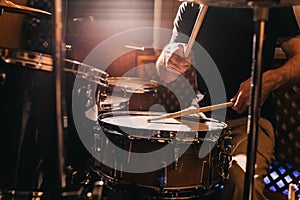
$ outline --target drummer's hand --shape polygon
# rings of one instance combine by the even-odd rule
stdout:
[[[194,117],[205,119],[208,119],[204,113],[202,112],[197,112],[199,113],[189,114],[189,116]],[[191,106],[185,109],[184,108],[184,112],[186,110],[192,110],[197,109],[200,107],[198,106],[191,105]]]
[[[190,62],[188,58],[185,58],[184,54],[185,48],[184,49],[185,44],[180,43],[176,44],[172,44],[166,47],[163,52],[164,52],[164,63],[167,68],[176,72],[180,74],[182,74],[187,71],[190,67],[191,66]]]
[[[250,104],[250,100],[251,82],[251,77],[240,84],[240,87],[237,93],[230,101],[234,102],[234,106],[232,108],[240,114],[246,111],[247,111],[248,108]],[[262,84],[260,99],[260,106],[262,106],[269,95],[273,92],[275,88],[273,83],[274,71],[270,70],[263,73]]]
[[[166,46],[163,50],[161,54],[156,63],[157,65],[158,72],[161,78],[168,82],[170,82],[176,79],[179,74],[182,74],[186,72],[191,66],[190,55],[187,59],[186,57],[185,59],[184,52],[186,48],[186,44],[180,43],[171,43]]]

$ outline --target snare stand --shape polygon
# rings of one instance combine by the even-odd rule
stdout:
[[[262,80],[262,70],[263,50],[264,40],[265,26],[269,16],[269,9],[277,3],[279,3],[274,0],[256,0],[252,1],[248,1],[248,5],[253,6],[254,35],[253,37],[252,72],[251,76],[252,80],[251,84],[250,103],[249,110],[247,131],[248,135],[247,152],[247,161],[245,178],[244,183],[244,200],[253,200],[253,193],[254,177],[256,157],[257,144],[258,128],[258,122],[260,115],[260,100]]]
[[[54,56],[54,68],[55,92],[56,126],[57,154],[57,172],[58,178],[55,191],[53,195],[57,198],[60,198],[64,189],[66,188],[66,176],[64,170],[65,163],[64,150],[64,137],[63,130],[64,126],[63,121],[63,113],[62,98],[64,97],[62,91],[62,74],[64,66],[63,61],[65,54],[65,48],[62,47],[65,43],[64,40],[62,12],[62,4],[63,6],[62,0],[55,0],[54,3],[54,13],[53,22],[54,20],[53,31],[54,36],[53,38],[54,46],[53,50]]]

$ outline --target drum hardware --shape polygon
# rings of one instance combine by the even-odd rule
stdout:
[[[162,162],[162,167],[161,171],[162,171],[161,177],[158,178],[160,183],[159,185],[162,193],[163,189],[164,188],[166,187],[168,182],[168,178],[166,177],[168,177],[168,173],[167,166],[166,162]]]
[[[175,147],[173,152],[174,154],[174,158],[175,162],[173,164],[173,169],[176,170],[178,169],[178,165],[179,153],[180,149],[177,147],[178,148]]]
[[[42,199],[46,197],[44,193],[40,191],[26,191],[8,190],[0,190],[0,198],[3,199],[25,199],[38,200]]]
[[[25,6],[21,5],[18,5],[10,1],[6,0],[0,0],[0,7],[1,11],[0,15],[2,15],[4,11],[9,12],[22,14],[41,15],[47,16],[51,16],[51,13],[41,10]]]
[[[212,169],[211,171],[211,164],[210,164],[206,161],[203,162],[203,167],[201,171],[200,179],[203,184],[205,187],[209,187],[210,183],[209,177],[210,177]]]
[[[225,136],[223,142],[224,148],[225,146],[224,152],[220,152],[219,157],[220,163],[219,167],[220,171],[220,174],[223,180],[228,180],[229,178],[229,172],[228,172],[232,158],[231,153],[233,148],[232,141],[232,137],[228,136]]]
[[[102,195],[104,183],[103,181],[98,181],[94,183],[93,192],[92,190],[92,195],[94,200],[100,200],[102,199]]]
[[[4,85],[6,80],[6,73],[1,70],[0,71],[0,85]]]

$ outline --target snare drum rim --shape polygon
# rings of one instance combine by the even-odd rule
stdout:
[[[213,130],[188,131],[181,131],[183,130],[176,131],[172,130],[166,131],[162,131],[165,133],[169,133],[169,137],[157,137],[157,135],[161,135],[161,130],[142,129],[135,127],[130,127],[120,126],[115,124],[111,124],[101,120],[110,117],[128,115],[128,116],[135,115],[139,116],[140,115],[144,116],[151,115],[156,115],[158,116],[166,113],[160,112],[156,112],[134,111],[112,111],[114,112],[109,112],[98,115],[98,121],[101,127],[107,131],[107,127],[114,128],[128,138],[133,139],[140,139],[153,140],[163,142],[168,142],[173,141],[175,138],[177,142],[191,143],[205,141],[217,142],[218,138],[227,127],[227,124],[222,122],[216,122],[215,120],[207,119],[203,119],[197,118],[199,121],[204,120],[204,122],[214,123],[219,125],[217,130]],[[128,130],[128,129],[136,131],[137,130],[141,131],[146,132],[145,136],[139,135],[135,135],[126,133],[123,129]],[[190,134],[194,137],[183,136],[180,134]],[[211,133],[211,136],[205,136],[207,133]]]

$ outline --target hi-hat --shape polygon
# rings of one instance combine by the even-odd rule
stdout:
[[[218,7],[222,7],[241,8],[248,8],[252,6],[254,2],[255,3],[260,4],[272,7],[283,7],[288,6],[299,5],[300,4],[300,0],[281,0],[278,2],[270,0],[258,0],[254,1],[238,0],[180,0],[178,1],[184,2],[188,2],[200,4],[204,4],[209,6]]]
[[[0,9],[6,11],[6,12],[10,12],[24,14],[35,14],[51,15],[51,13],[41,10],[25,6],[21,5],[14,4],[13,2],[6,0],[0,0]]]

